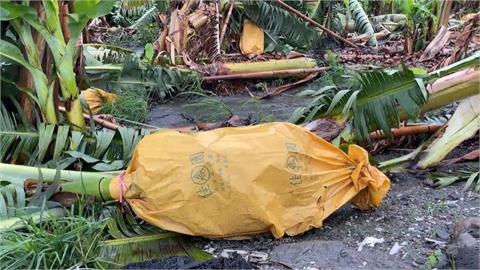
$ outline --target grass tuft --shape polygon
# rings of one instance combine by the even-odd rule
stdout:
[[[126,119],[137,122],[143,122],[147,118],[148,114],[148,102],[146,97],[142,94],[135,91],[127,90],[129,91],[120,91],[116,93],[118,97],[114,102],[105,102],[101,110],[101,113],[106,114],[110,114],[116,117]]]
[[[48,218],[39,224],[29,221],[25,221],[27,226],[24,230],[3,232],[0,236],[0,269],[54,269],[77,268],[102,268],[102,263],[110,259],[98,257],[101,246],[101,241],[104,240],[104,229],[106,225],[105,220],[99,220],[77,216],[69,216],[58,218]]]

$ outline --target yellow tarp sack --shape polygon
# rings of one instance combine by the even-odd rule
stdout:
[[[249,54],[254,54],[258,55],[264,53],[264,33],[263,29],[253,22],[248,20],[244,21],[243,29],[240,40],[240,47],[242,54],[246,55]]]
[[[96,114],[97,113],[101,110],[104,103],[107,102],[111,102],[115,101],[117,97],[115,94],[107,92],[101,89],[97,88],[88,88],[88,89],[81,91],[80,95],[82,99],[84,99],[92,113]]]
[[[377,169],[369,164],[367,152],[359,146],[351,145],[346,154],[336,147],[301,127],[287,123],[270,123],[261,125],[235,128],[225,128],[191,134],[184,134],[173,131],[158,132],[145,137],[137,146],[130,165],[124,175],[113,179],[109,190],[114,198],[120,198],[120,192],[124,189],[123,195],[138,216],[152,224],[169,231],[212,238],[237,238],[269,231],[277,238],[287,235],[293,236],[321,226],[324,219],[350,200],[362,209],[378,206],[390,187],[389,179]]]

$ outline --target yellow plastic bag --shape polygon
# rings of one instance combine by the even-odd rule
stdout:
[[[115,101],[117,97],[115,94],[107,92],[101,89],[97,88],[88,88],[88,89],[81,91],[81,98],[84,99],[92,113],[96,114],[97,113],[101,110],[104,103],[107,102],[111,102]]]
[[[249,54],[262,54],[264,50],[264,33],[263,29],[253,22],[249,21],[250,20],[245,20],[243,27],[243,29],[240,40],[240,47],[242,54],[246,55]]]
[[[123,195],[139,217],[160,228],[185,234],[216,238],[237,238],[269,231],[277,238],[287,235],[296,235],[315,227],[320,227],[324,219],[350,200],[362,209],[378,206],[390,187],[390,182],[386,176],[369,164],[367,152],[359,146],[351,145],[348,154],[301,127],[287,123],[271,123],[262,125],[236,128],[224,128],[192,134],[184,134],[171,130],[148,135],[138,144],[129,167],[124,176],[113,179],[109,189],[113,197],[119,199],[121,190],[125,191]]]

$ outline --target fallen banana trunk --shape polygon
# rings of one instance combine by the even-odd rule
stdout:
[[[267,72],[284,70],[297,69],[301,69],[312,68],[317,67],[317,63],[314,59],[303,57],[299,58],[291,59],[285,59],[264,61],[250,62],[228,63],[216,63],[203,66],[198,65],[194,67],[197,71],[206,75],[223,75],[242,74],[246,73]]]
[[[205,76],[204,79],[207,80],[230,79],[228,76],[223,78],[221,77],[216,78],[215,76],[224,75],[238,75],[251,74],[251,78],[257,78],[252,75],[262,72],[268,72],[264,74],[260,74],[258,78],[269,78],[273,75],[274,76],[305,75],[314,72],[328,71],[329,67],[317,67],[317,63],[314,59],[303,57],[299,57],[297,58],[253,62],[227,63],[217,63],[201,66],[203,65],[197,65],[191,62],[190,65],[192,69],[200,73],[212,76]],[[111,71],[120,72],[122,67],[121,65],[113,65],[90,66],[86,66],[84,70],[91,72],[96,72]],[[233,77],[238,79],[243,77]],[[182,68],[178,68],[179,70],[183,70]]]
[[[171,130],[146,136],[137,146],[127,171],[116,177],[109,177],[104,174],[73,172],[61,172],[61,179],[77,176],[73,181],[62,184],[62,191],[94,195],[105,200],[127,201],[137,215],[146,221],[163,229],[190,235],[199,235],[211,238],[239,238],[269,231],[277,238],[287,235],[296,235],[322,225],[322,221],[347,202],[352,201],[358,208],[365,209],[378,206],[390,188],[390,180],[369,163],[367,151],[356,145],[349,145],[348,154],[301,127],[286,123],[270,123],[261,125],[236,128],[226,128],[192,134],[184,134]],[[26,178],[38,179],[39,173],[37,168],[5,164],[0,164],[0,176],[21,175]],[[56,169],[41,169],[45,180],[56,173]]]
[[[463,100],[460,104],[452,117],[447,123],[447,127],[442,135],[434,140],[432,138],[421,145],[413,152],[404,156],[383,162],[378,166],[383,170],[392,170],[396,168],[401,168],[409,162],[413,160],[418,160],[417,167],[426,168],[438,164],[441,160],[447,156],[449,152],[462,142],[475,134],[478,130],[480,123],[480,116],[477,108],[479,103],[478,86],[480,82],[480,70],[462,70],[439,79],[432,84],[427,88],[431,95],[428,101],[422,109],[422,113],[440,108],[455,101]],[[403,120],[409,119],[407,114],[401,110],[400,117]]]
[[[468,82],[472,80],[474,81],[480,77],[480,71],[472,69],[464,69],[466,70],[459,71],[440,78],[431,84],[430,83],[427,87],[428,92],[431,94],[441,91],[464,82]]]
[[[330,69],[330,67],[317,67],[315,68],[292,69],[284,70],[276,70],[259,72],[245,73],[227,75],[223,75],[209,76],[203,78],[204,81],[229,80],[238,79],[252,79],[269,78],[282,77],[293,76],[306,75],[314,73],[322,72],[326,71]]]
[[[462,71],[458,72],[463,74],[461,77],[457,77],[449,83],[438,80],[440,84],[434,87],[435,83],[430,87],[428,87],[429,91],[436,91],[431,94],[427,102],[422,109],[421,114],[430,111],[440,108],[453,102],[461,100],[478,94],[478,86],[480,83],[480,70],[476,70],[472,72],[466,72]],[[400,110],[400,119],[407,120],[408,116],[406,112]]]

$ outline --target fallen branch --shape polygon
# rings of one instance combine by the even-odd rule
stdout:
[[[350,46],[358,49],[358,46],[342,37],[336,33],[318,23],[292,7],[280,0],[272,0],[282,7],[288,11],[294,14],[300,18],[321,29],[324,31],[328,34],[337,39]]]
[[[356,37],[347,38],[347,40],[356,43],[360,43],[367,42],[371,35],[367,34],[361,34],[363,35],[354,36]],[[377,40],[381,40],[385,38],[386,36],[390,34],[391,33],[387,30],[383,30],[381,31],[374,34],[374,35]]]
[[[330,67],[317,67],[315,68],[292,69],[284,70],[277,70],[257,72],[245,73],[235,74],[221,75],[209,76],[203,77],[204,81],[228,80],[239,79],[252,79],[269,78],[281,76],[298,75],[304,75],[326,71],[330,69]]]
[[[170,128],[182,133],[187,133],[195,131],[206,131],[224,127],[236,127],[248,125],[251,124],[247,121],[243,120],[237,115],[232,115],[227,121],[213,122],[207,123],[209,122],[198,122],[192,125],[174,128]]]
[[[467,161],[478,160],[480,157],[480,149],[476,149],[460,157],[447,160],[444,161],[445,164],[452,164],[457,163],[463,161]]]
[[[410,135],[415,135],[427,133],[434,133],[442,128],[445,125],[417,125],[413,126],[406,126],[398,128],[395,128],[391,129],[392,134],[394,138],[397,138]],[[370,138],[373,139],[385,139],[386,137],[383,131],[375,131],[370,133]]]
[[[271,92],[268,93],[263,96],[260,97],[261,99],[269,97],[278,95],[301,84],[303,84],[312,80],[319,74],[317,73],[312,73],[300,80],[290,84],[280,86],[276,88]]]
[[[221,29],[219,41],[220,45],[223,43],[224,38],[229,21],[233,11],[233,9],[235,5],[235,0],[232,0],[226,17],[224,21]]]
[[[123,127],[122,126],[109,121],[99,116],[95,115],[93,115],[93,119],[92,120],[96,123],[106,128],[110,129],[115,130],[121,127]],[[91,118],[89,114],[85,113],[83,113],[83,116],[85,120],[89,121]],[[58,108],[60,112],[66,112],[66,111],[65,107],[59,106]]]

